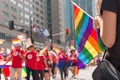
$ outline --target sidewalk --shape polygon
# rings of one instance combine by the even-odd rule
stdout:
[[[72,74],[70,70],[69,73],[69,74],[66,80],[92,80],[92,73],[96,67],[97,66],[90,66],[84,69],[79,70],[79,73],[76,77],[76,79],[71,78]],[[57,79],[52,79],[52,78],[49,80],[61,80],[60,77],[60,75],[58,71],[56,78]],[[5,80],[3,76],[3,73],[1,76],[1,80]],[[26,80],[24,78],[21,80]],[[32,78],[30,79],[32,80]],[[9,80],[10,80],[10,79],[9,78]]]

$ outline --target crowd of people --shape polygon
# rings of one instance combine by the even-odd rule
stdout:
[[[5,63],[2,65],[7,65],[7,63],[11,61],[10,70],[10,80],[22,80],[22,68],[24,67],[26,68],[26,72],[27,76],[26,77],[25,76],[26,80],[30,80],[30,75],[32,75],[32,80],[50,80],[50,77],[56,78],[57,71],[59,70],[61,76],[61,80],[64,80],[68,75],[68,68],[72,71],[73,75],[74,76],[70,76],[74,78],[75,78],[76,73],[75,70],[77,66],[77,56],[76,51],[75,49],[71,49],[68,55],[68,51],[63,49],[59,49],[59,51],[51,50],[50,52],[47,47],[43,52],[40,52],[41,50],[35,48],[33,44],[32,44],[30,45],[25,49],[21,48],[21,46],[19,45],[12,45],[14,46],[13,49],[10,50],[10,54],[6,55],[7,56],[1,55],[0,56],[0,60],[3,60]],[[8,80],[7,76],[3,76],[5,77],[5,80]],[[17,73],[17,78],[15,75],[14,77],[15,73]],[[3,71],[2,69],[4,68],[1,68],[1,71]],[[22,64],[25,63],[25,65]]]

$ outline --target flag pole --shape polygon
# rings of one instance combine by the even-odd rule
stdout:
[[[93,17],[84,10],[77,5],[76,3],[71,0],[71,3],[78,7],[79,8],[86,14],[91,18],[94,19]]]

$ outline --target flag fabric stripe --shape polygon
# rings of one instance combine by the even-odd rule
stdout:
[[[81,60],[80,59],[76,59],[79,61],[77,61],[77,65],[78,69],[82,68],[86,67],[85,66]]]
[[[76,48],[78,48],[78,47],[77,43],[78,45],[81,39],[83,34],[84,34],[85,30],[89,24],[88,21],[89,23],[89,19],[87,15],[86,18],[82,27],[79,34],[76,39]],[[77,31],[76,32],[77,34]]]
[[[81,9],[75,4],[74,5],[74,11],[75,27],[75,39],[77,52],[78,58],[78,63],[77,61],[78,67],[78,68],[82,68],[85,67],[86,63],[87,64],[94,58],[99,54],[98,45],[98,37],[97,33],[93,27],[93,19],[85,12]]]
[[[93,57],[90,53],[89,50],[88,50],[85,48],[83,48],[82,53],[84,53],[84,54],[88,59],[89,61],[93,59]]]
[[[75,23],[75,29],[77,29],[80,19],[81,20],[83,13],[83,11],[79,11],[78,15],[76,16]]]
[[[78,56],[78,59],[80,59],[84,65],[89,62],[88,58],[84,55],[85,54],[81,52]]]
[[[73,17],[76,18],[79,12],[79,9],[75,6],[74,5],[75,13],[73,14],[77,14]]]
[[[90,51],[88,52],[92,53],[93,57],[95,57],[99,54],[98,53],[88,41],[87,41],[85,45],[85,47]]]
[[[83,14],[83,16],[81,20],[78,25],[77,29],[76,30],[75,38],[77,38],[79,34],[79,33],[81,30],[82,26],[86,24],[87,18],[85,14]]]
[[[88,39],[88,42],[92,45],[90,46],[94,47],[94,48],[98,53],[99,49],[98,51],[98,46],[96,44],[98,43],[93,39],[94,38],[90,35]],[[94,43],[93,44],[93,42],[94,42]]]
[[[91,31],[92,31],[92,27],[90,27],[92,22],[91,19],[90,19],[87,27],[83,35],[82,36],[81,40],[78,42],[80,42],[78,46],[79,46],[80,49],[78,49],[79,54],[84,47],[86,40],[87,42],[88,36],[89,36]],[[84,45],[81,45],[82,44]]]

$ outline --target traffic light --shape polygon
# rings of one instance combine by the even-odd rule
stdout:
[[[14,21],[12,20],[10,21],[9,22],[9,29],[12,30],[14,29]]]
[[[69,36],[70,35],[70,31],[69,28],[66,28],[66,35]]]

